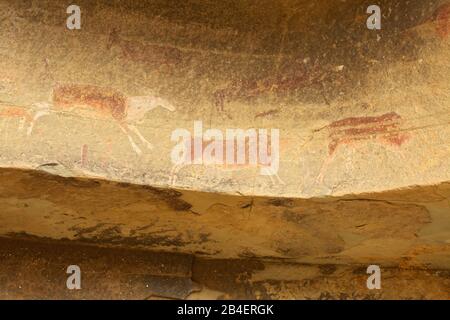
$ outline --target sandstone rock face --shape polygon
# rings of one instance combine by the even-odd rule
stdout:
[[[277,261],[257,261],[253,259],[212,259],[195,257],[191,255],[112,248],[102,248],[80,244],[66,243],[60,241],[36,242],[8,239],[2,239],[0,249],[0,281],[0,299],[95,299],[252,299],[448,299],[450,282],[448,270],[420,270],[389,268],[383,268],[382,290],[369,290],[366,285],[367,275],[365,266],[322,264],[318,265],[299,265]],[[78,261],[83,271],[82,290],[66,290],[66,274],[62,271],[74,261]]]
[[[416,268],[430,267],[444,270],[449,267],[450,225],[448,196],[450,192],[450,184],[371,194],[363,194],[334,198],[293,199],[289,198],[240,196],[192,191],[179,191],[100,180],[67,178],[31,171],[4,169],[0,175],[3,182],[0,187],[1,195],[0,234],[16,238],[68,240],[103,246],[149,249],[160,251],[177,252],[212,258],[252,258],[301,263],[334,264],[371,264],[375,262],[391,267]]]
[[[383,191],[419,185],[438,184],[449,180],[448,160],[449,38],[435,12],[444,11],[437,1],[427,1],[420,5],[385,4],[384,12],[389,12],[380,31],[367,30],[364,17],[365,6],[359,1],[336,5],[321,1],[314,5],[291,2],[253,6],[249,4],[230,7],[219,16],[213,14],[218,8],[206,1],[200,9],[190,5],[179,9],[163,2],[152,2],[143,7],[120,1],[116,3],[96,6],[81,2],[83,24],[81,30],[67,30],[65,7],[50,2],[32,6],[25,2],[2,2],[1,71],[1,115],[5,123],[1,162],[4,166],[34,168],[45,163],[58,163],[71,176],[94,176],[133,183],[236,194],[295,197],[337,196],[354,193]],[[177,142],[170,140],[175,129],[187,129],[194,135],[194,121],[202,121],[202,133],[211,128],[224,132],[228,129],[279,129],[279,162],[277,183],[259,173],[258,162],[235,166],[186,164],[174,171],[171,153]],[[136,105],[145,109],[138,112],[133,109]]]
[[[381,31],[366,29],[366,1],[345,1],[183,1],[183,5],[165,1],[116,1],[79,1],[82,22],[80,30],[66,29],[66,3],[50,1],[0,1],[0,209],[0,235],[12,237],[64,239],[106,246],[118,246],[181,252],[209,258],[253,258],[319,264],[385,264],[390,266],[446,269],[450,268],[450,37],[449,4],[445,1],[379,1],[383,16]],[[225,163],[204,160],[207,156],[227,162],[227,130],[252,130],[258,135],[255,150],[269,149],[264,162],[260,152],[255,161],[250,161],[251,142],[244,143],[247,159]],[[173,160],[182,146],[184,151],[181,163]]]

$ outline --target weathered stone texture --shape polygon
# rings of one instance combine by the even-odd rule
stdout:
[[[179,252],[205,258],[235,259],[239,258],[325,265],[381,264],[399,270],[437,270],[450,268],[450,29],[448,1],[378,1],[383,13],[382,30],[376,31],[366,29],[366,1],[293,0],[273,1],[140,1],[76,1],[82,11],[82,30],[68,30],[65,25],[67,1],[20,1],[0,1],[0,235],[12,238],[55,239],[78,243]],[[203,129],[280,129],[280,163],[277,177],[261,175],[261,163],[236,166],[194,164],[177,166],[171,161],[172,131],[183,128],[193,132],[194,121],[202,121]],[[261,292],[272,297],[285,297],[276,284],[265,284]],[[318,297],[303,291],[294,297]]]

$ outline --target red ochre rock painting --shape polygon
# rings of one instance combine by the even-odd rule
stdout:
[[[31,135],[33,128],[34,123],[34,119],[32,113],[28,110],[24,108],[16,106],[10,105],[0,106],[0,119],[19,119],[20,123],[18,130],[21,131],[26,125],[27,129],[27,135]]]
[[[85,84],[61,84],[54,88],[51,102],[38,103],[34,104],[40,107],[38,113],[34,118],[35,120],[42,116],[47,115],[52,112],[61,113],[71,113],[81,115],[88,113],[93,114],[93,118],[113,119],[127,137],[130,144],[133,149],[137,154],[142,154],[141,150],[135,142],[132,135],[138,138],[148,149],[153,149],[152,145],[141,133],[134,124],[143,120],[147,113],[157,107],[161,107],[170,111],[175,111],[175,107],[167,100],[158,96],[139,96],[129,97],[117,90],[112,88]]]
[[[373,140],[386,145],[398,147],[402,146],[410,137],[408,133],[404,132],[401,127],[403,122],[402,117],[395,112],[391,112],[378,116],[351,117],[335,121],[327,126],[330,141],[328,145],[328,156],[324,162],[317,178],[317,182],[322,183],[326,170],[333,159],[339,147],[345,145],[353,145]]]
[[[373,139],[377,139],[390,145],[401,146],[409,138],[408,134],[401,131],[402,117],[393,111],[379,116],[353,117],[347,118],[333,122],[329,125],[328,124],[330,142],[328,147],[329,151],[329,155],[333,155],[338,147],[339,145],[350,144],[361,141]]]
[[[273,93],[279,95],[285,95],[296,90],[319,83],[326,74],[320,71],[318,64],[313,66],[308,70],[304,65],[295,64],[292,68],[294,69],[293,71],[281,73],[277,75],[267,77],[263,77],[255,79],[242,79],[234,80],[224,88],[218,89],[213,92],[213,98],[214,104],[218,110],[223,111],[225,103],[238,99],[242,99],[246,100],[258,97],[258,96],[269,93]]]
[[[117,29],[113,29],[110,34],[106,48],[111,49],[114,45],[121,49],[122,58],[133,62],[142,63],[153,66],[158,68],[163,65],[171,67],[175,66],[181,63],[183,59],[183,53],[178,49],[174,47],[160,44],[147,44],[142,42],[122,39]]]
[[[61,111],[73,109],[76,106],[84,106],[96,112],[98,116],[107,117],[111,116],[114,119],[120,122],[125,121],[127,116],[127,97],[119,91],[113,89],[91,85],[75,84],[65,84],[54,87],[53,94],[53,109]]]

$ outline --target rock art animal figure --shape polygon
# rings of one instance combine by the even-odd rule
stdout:
[[[143,153],[133,139],[132,134],[133,132],[147,148],[151,149],[152,145],[140,132],[132,123],[142,120],[149,111],[159,106],[170,111],[175,111],[175,107],[169,102],[161,97],[153,96],[145,96],[127,97],[122,93],[114,89],[90,85],[74,84],[64,84],[54,88],[51,99],[51,103],[44,102],[34,104],[40,110],[36,113],[35,120],[52,112],[60,113],[61,112],[80,114],[86,113],[93,114],[95,118],[110,119],[114,120],[127,137],[133,150],[138,154]]]
[[[215,142],[223,145],[223,149],[221,152],[224,161],[217,163],[212,159],[207,159],[203,153],[196,154],[195,150],[195,146],[197,143],[201,146],[202,150],[209,148],[211,141],[204,140],[200,138],[195,137],[184,141],[184,158],[180,162],[173,165],[170,175],[169,184],[173,186],[176,184],[179,172],[182,168],[190,166],[200,166],[216,168],[223,172],[235,173],[239,174],[241,170],[257,169],[264,175],[269,177],[273,185],[274,184],[286,184],[278,175],[278,165],[276,169],[271,166],[274,161],[279,162],[272,157],[279,157],[279,155],[272,154],[264,157],[264,160],[261,159],[261,153],[252,161],[250,158],[249,145],[248,140],[245,144],[244,163],[237,163],[238,152],[236,149],[232,149],[232,163],[227,163],[226,158],[228,145],[234,146],[235,140],[220,140]],[[271,142],[267,142],[267,145],[258,145],[259,148],[271,149]],[[283,140],[280,143],[280,147],[284,148],[287,142]]]
[[[21,131],[25,127],[27,127],[27,136],[31,135],[35,121],[35,116],[33,116],[31,112],[25,108],[17,106],[10,105],[0,106],[0,119],[8,120],[13,118],[18,119],[20,122],[18,130]]]
[[[118,29],[113,29],[109,36],[107,44],[107,49],[117,46],[121,52],[121,58],[125,61],[130,61],[144,64],[153,68],[159,68],[162,66],[172,68],[180,64],[183,60],[183,54],[178,48],[162,44],[151,44],[139,41],[123,39],[120,35]]]
[[[328,131],[330,141],[328,147],[328,151],[329,155],[323,164],[318,176],[315,182],[322,183],[324,175],[329,165],[335,157],[338,147],[345,145],[353,145],[366,142],[370,140],[374,140],[386,145],[396,146],[399,147],[408,140],[409,135],[401,130],[401,124],[404,122],[401,116],[394,112],[390,112],[379,116],[351,117],[335,121],[325,127]]]
[[[278,74],[264,77],[252,77],[236,79],[228,82],[224,87],[215,90],[212,96],[214,105],[218,111],[223,111],[225,104],[237,99],[241,99],[248,100],[256,98],[262,95],[272,93],[281,96],[294,93],[296,90],[320,84],[329,76],[328,72],[321,69],[321,66],[317,63],[313,63],[312,67],[306,67],[305,63],[296,60]]]

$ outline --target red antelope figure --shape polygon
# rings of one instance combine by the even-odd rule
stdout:
[[[109,36],[107,44],[107,49],[110,49],[114,46],[119,46],[121,53],[121,57],[125,60],[149,65],[158,68],[163,65],[170,67],[173,67],[181,63],[183,59],[183,53],[177,48],[162,44],[151,44],[139,41],[122,39],[117,29],[113,29]]]
[[[24,108],[16,106],[9,105],[5,106],[1,106],[0,109],[0,118],[7,119],[15,118],[20,120],[19,128],[18,128],[20,132],[23,129],[25,124],[28,126],[27,133],[27,135],[31,135],[33,129],[34,123],[34,118],[30,113],[29,111]]]
[[[402,117],[393,111],[379,116],[353,117],[347,118],[333,122],[326,127],[328,129],[330,141],[328,147],[328,156],[323,165],[317,178],[317,182],[322,183],[325,172],[335,155],[339,146],[344,145],[352,145],[370,140],[376,140],[385,144],[399,147],[409,138],[408,134],[401,131]]]
[[[268,150],[272,150],[272,141],[266,140],[264,144],[256,140],[252,149],[248,140],[245,143],[242,156],[238,154],[237,140],[226,140],[214,141],[221,145],[220,155],[214,154],[211,160],[203,152],[214,142],[195,137],[184,141],[184,157],[180,163],[175,163],[172,167],[169,184],[174,185],[176,181],[178,173],[184,166],[198,165],[218,168],[223,171],[235,172],[241,170],[254,168],[259,169],[261,174],[270,177],[272,183],[279,182],[277,183],[284,184],[283,180],[278,176],[279,150],[276,150],[276,154],[271,154]],[[201,146],[201,152],[195,153],[196,143]],[[283,140],[280,143],[283,148],[287,142]],[[227,151],[228,146],[234,146]],[[275,169],[271,166],[276,163]],[[242,161],[237,160],[241,157]],[[275,146],[278,148],[278,142]],[[218,157],[219,163],[216,162]]]
[[[100,87],[91,85],[69,84],[59,86],[54,88],[52,96],[52,103],[37,103],[36,105],[41,109],[35,118],[48,114],[52,111],[57,112],[66,112],[79,114],[86,113],[94,114],[96,118],[113,119],[126,135],[133,149],[138,154],[142,154],[141,150],[134,141],[131,135],[133,132],[150,150],[152,147],[151,143],[147,141],[135,126],[129,123],[142,120],[147,112],[159,106],[171,111],[175,110],[174,106],[164,99],[156,96],[149,96],[127,97],[119,91],[110,88]]]
[[[272,93],[276,94],[280,96],[292,93],[299,89],[315,85],[320,84],[322,80],[326,78],[327,73],[320,69],[320,65],[314,63],[311,68],[307,68],[303,62],[299,63],[298,61],[290,65],[288,70],[279,74],[259,78],[239,79],[231,81],[223,88],[218,89],[213,92],[213,102],[218,111],[223,111],[226,103],[236,99],[242,99],[249,100],[265,94]]]

